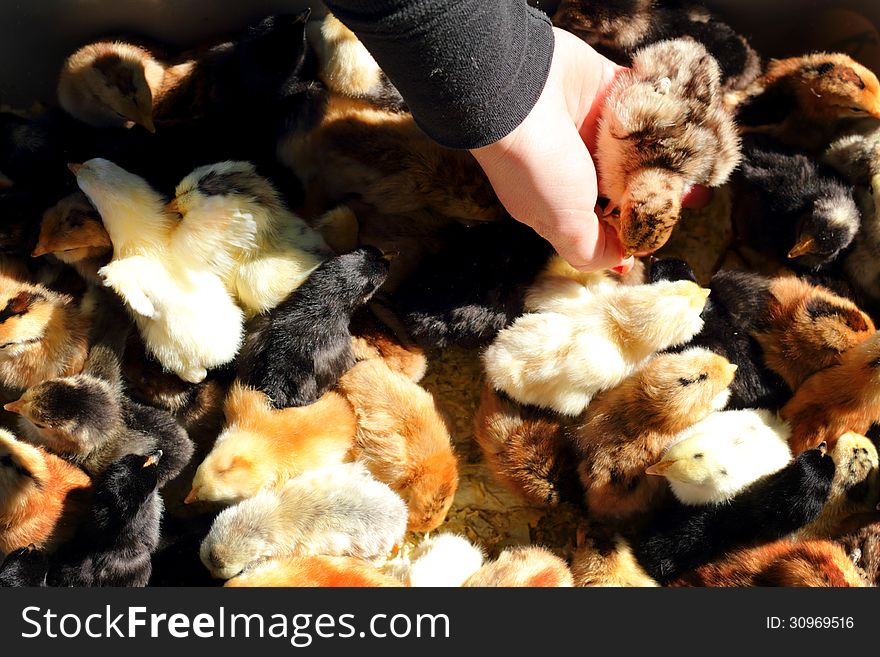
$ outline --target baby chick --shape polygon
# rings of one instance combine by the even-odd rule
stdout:
[[[790,265],[811,270],[826,266],[851,244],[859,228],[860,213],[853,196],[853,190],[830,168],[764,135],[746,135],[743,140],[743,162],[734,178],[733,215],[738,228],[738,236],[751,246],[789,260]]]
[[[808,541],[793,541],[784,539],[764,545],[736,551],[720,561],[704,565],[670,582],[668,586],[735,587],[778,586],[783,587],[865,587],[865,583],[852,561],[841,547],[829,541],[818,540]]]
[[[662,501],[666,489],[661,482],[645,475],[645,469],[657,461],[667,446],[684,430],[726,404],[729,385],[737,368],[722,357],[703,349],[693,348],[678,354],[659,355],[611,389],[597,396],[580,419],[568,432],[580,459],[578,471],[585,493],[586,504],[592,516],[602,518],[622,518],[645,512]]]
[[[359,587],[398,587],[403,586],[400,581],[390,576],[382,574],[374,565],[357,558],[342,556],[307,555],[309,556],[288,556],[273,558],[257,564],[226,582],[223,586],[230,587],[336,587],[352,588]]]
[[[165,367],[186,381],[198,383],[206,377],[207,369],[222,365],[234,359],[242,340],[243,316],[216,274],[195,262],[180,250],[172,249],[173,235],[179,227],[175,218],[164,209],[164,200],[145,180],[126,171],[109,161],[95,158],[82,165],[72,165],[78,184],[98,210],[113,245],[113,260],[98,272],[104,283],[123,299],[132,313],[148,349]]]
[[[676,351],[692,347],[703,347],[726,358],[737,367],[726,409],[764,408],[779,409],[790,396],[790,392],[779,376],[764,365],[761,348],[750,332],[756,323],[760,307],[768,296],[766,279],[741,272],[721,270],[715,274],[709,284],[711,292],[701,315],[704,327],[693,339],[669,350]],[[653,261],[649,281],[670,280],[696,280],[690,266],[683,260],[667,258]]]
[[[5,555],[20,547],[31,544],[51,549],[68,537],[75,526],[76,517],[85,505],[91,483],[90,478],[76,466],[42,449],[20,441],[7,430],[0,428],[0,555]]]
[[[258,317],[252,322],[238,361],[238,375],[244,384],[264,392],[276,408],[307,405],[315,402],[337,383],[340,376],[354,364],[349,326],[352,314],[369,300],[386,279],[389,266],[388,258],[372,247],[364,247],[322,263],[307,280],[269,313]]]
[[[463,587],[573,587],[572,574],[564,561],[544,548],[535,546],[509,548],[501,553],[497,559],[484,565],[464,582]]]
[[[876,522],[866,526],[857,531],[848,534],[835,541],[846,550],[854,564],[858,567],[866,582],[869,586],[876,587],[880,581],[880,523]]]
[[[319,65],[319,77],[329,90],[336,93],[364,100],[381,108],[393,111],[406,111],[406,104],[397,90],[381,70],[369,52],[351,31],[333,15],[328,13],[324,20],[310,22],[307,28],[307,41],[317,54]]]
[[[795,455],[824,441],[832,448],[839,437],[849,431],[865,434],[873,423],[880,419],[880,334],[875,333],[869,339],[841,354],[840,362],[814,374],[800,386],[793,397],[780,411],[780,416],[792,426],[792,432],[789,445]]]
[[[627,254],[655,251],[665,244],[679,218],[682,197],[694,183],[714,188],[724,183],[740,160],[739,140],[733,118],[723,107],[718,64],[701,44],[685,40],[669,40],[641,48],[634,56],[631,69],[618,74],[608,93],[600,120],[597,145],[601,192],[620,208],[620,240]]]
[[[474,418],[474,435],[481,449],[487,466],[497,480],[530,504],[537,506],[554,506],[561,502],[578,502],[583,494],[576,472],[577,460],[565,435],[565,421],[560,417],[534,407],[519,405],[487,386],[483,390],[480,403]]]
[[[158,466],[163,453],[159,450],[148,455],[129,454],[114,463],[95,479],[93,503],[87,516],[72,539],[62,547],[52,559],[47,580],[48,586],[82,587],[113,586],[145,587],[151,574],[151,556],[159,544],[162,502],[156,490],[158,483]]]
[[[785,143],[812,151],[822,149],[849,124],[855,119],[867,117],[880,118],[880,84],[875,74],[845,54],[833,53],[815,53],[798,57],[770,61],[763,75],[742,92],[732,96],[737,105],[737,123],[744,132],[760,132],[777,138]]]
[[[763,410],[734,410],[713,413],[680,433],[676,441],[665,453],[662,460],[648,468],[645,474],[662,476],[666,478],[674,495],[684,504],[693,505],[717,504],[727,501],[756,480],[780,470],[792,460],[788,444],[790,429],[774,412]]]
[[[637,48],[666,39],[690,38],[704,46],[719,63],[723,89],[743,89],[760,74],[760,58],[744,37],[734,31],[729,25],[710,16],[702,6],[658,3],[653,0],[631,0],[624,2],[607,3],[600,0],[562,0],[553,16],[553,24],[573,33],[619,63],[627,65]]]
[[[662,585],[738,547],[780,539],[815,520],[821,512],[831,489],[835,468],[833,461],[826,455],[827,447],[823,444],[820,448],[808,450],[783,469],[759,480],[724,504],[691,507],[676,505],[658,514],[641,534],[634,546],[635,556],[647,572]]]
[[[286,208],[278,192],[269,180],[257,174],[256,168],[249,162],[226,161],[197,168],[178,184],[174,198],[165,209],[179,215],[181,223],[175,232],[175,248],[204,263],[222,278],[228,290],[238,301],[250,317],[267,311],[276,306],[305,280],[308,276],[329,254],[329,250],[319,234]]]
[[[65,197],[45,212],[41,220],[39,236],[31,255],[37,257],[50,254],[62,262],[73,267],[82,278],[90,283],[101,283],[97,271],[109,262],[112,254],[112,245],[98,213],[83,193],[79,191]]]
[[[27,390],[18,401],[5,404],[4,409],[22,415],[18,425],[31,442],[44,445],[56,453],[80,465],[94,477],[127,454],[145,455],[160,450],[165,454],[155,469],[160,486],[174,478],[191,458],[193,446],[186,433],[172,416],[165,411],[136,403],[127,398],[123,392],[117,356],[107,344],[99,343],[92,348],[82,373],[68,377],[47,380]]]
[[[877,449],[869,438],[849,431],[839,438],[830,455],[835,464],[835,474],[828,500],[819,518],[801,530],[798,535],[805,538],[835,538],[846,532],[855,530],[858,522],[863,519],[876,520],[875,512],[880,501],[880,473]]]
[[[619,534],[602,529],[591,528],[590,532],[578,530],[578,546],[572,558],[571,569],[575,587],[657,587],[658,583],[648,575],[635,559],[630,543]]]
[[[14,392],[19,392],[46,379],[73,374],[81,370],[87,355],[89,320],[87,313],[69,296],[56,293],[40,285],[24,283],[0,273],[0,386]]]
[[[552,247],[528,226],[510,219],[471,227],[455,225],[448,229],[447,247],[439,253],[428,256],[395,293],[394,305],[412,336],[422,347],[441,349],[454,345],[472,347],[486,345],[501,330],[522,314],[524,289],[544,266],[552,252]]]
[[[703,328],[700,314],[710,292],[687,280],[649,285],[619,286],[599,289],[575,307],[569,307],[563,312],[542,312],[526,314],[502,331],[483,354],[484,367],[490,384],[520,403],[531,404],[573,417],[583,411],[597,392],[614,386],[639,367],[655,352],[689,340]]]
[[[0,567],[0,587],[44,587],[48,568],[48,562],[45,552],[32,545],[14,550],[8,554]]]
[[[234,383],[224,403],[226,423],[213,448],[199,467],[192,482],[192,489],[184,502],[211,501],[232,504],[251,497],[264,488],[277,488],[300,473],[344,462],[352,449],[356,426],[354,413],[349,403],[336,392],[328,392],[312,405],[275,410],[264,393]]]
[[[429,531],[442,523],[451,505],[458,486],[458,463],[452,448],[449,430],[431,394],[401,374],[393,371],[381,360],[367,360],[357,364],[339,379],[339,389],[355,409],[357,420],[354,454],[378,480],[388,485],[404,499],[409,509],[408,531]]]
[[[366,559],[381,558],[402,539],[406,526],[406,507],[402,500],[384,484],[375,481],[361,464],[345,464],[309,471],[291,480],[278,492],[262,491],[255,496],[221,512],[217,517],[200,549],[201,560],[216,579],[231,579],[257,561],[268,557],[316,555],[351,556]]]
[[[843,353],[870,338],[876,332],[872,320],[851,301],[835,294],[823,287],[810,284],[806,280],[791,276],[769,279],[769,297],[753,333],[762,349],[765,363],[769,368],[779,374],[792,390],[796,390],[815,372],[840,362]]]
[[[443,532],[431,536],[427,536],[413,550],[409,557],[408,562],[401,570],[394,573],[407,585],[413,587],[460,587],[472,575],[482,567],[485,557],[482,550],[462,536],[447,532]]]

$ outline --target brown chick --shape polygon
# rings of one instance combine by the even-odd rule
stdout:
[[[357,424],[354,454],[378,480],[388,485],[403,498],[409,509],[408,531],[428,531],[442,524],[451,505],[458,486],[458,465],[451,443],[448,429],[431,394],[401,374],[393,371],[380,359],[357,362],[339,381],[339,389],[355,409]]]
[[[840,545],[846,550],[852,560],[859,569],[869,586],[876,587],[880,581],[880,522],[875,522],[854,532],[849,533],[836,541]]]
[[[872,336],[876,329],[870,317],[849,300],[794,276],[785,276],[770,280],[768,305],[759,319],[754,336],[762,348],[765,364],[780,376],[792,390],[796,390],[810,375],[838,362],[842,353]]]
[[[840,546],[825,540],[793,541],[785,539],[752,548],[736,551],[720,561],[704,565],[668,584],[674,587],[692,586],[709,587],[864,587],[866,583],[851,560]]]
[[[251,497],[263,489],[282,486],[290,479],[304,472],[337,464],[347,460],[352,449],[356,429],[355,416],[350,404],[336,392],[327,392],[314,404],[276,410],[264,393],[235,382],[224,404],[226,425],[211,451],[199,467],[193,480],[192,489],[184,502],[207,501],[234,503]]]
[[[108,263],[112,255],[112,245],[100,217],[84,193],[78,191],[62,199],[43,214],[38,241],[31,255],[37,257],[50,254],[74,268],[83,279],[91,283],[100,284],[98,269]]]
[[[76,526],[75,520],[78,514],[86,510],[91,479],[84,472],[74,465],[38,447],[19,441],[8,431],[0,428],[0,555],[5,555],[15,549],[31,544],[50,550],[70,536]]]
[[[40,285],[25,283],[0,275],[0,386],[10,392],[19,393],[47,379],[73,375],[82,370],[88,351],[88,317],[72,297],[56,293]]]
[[[789,423],[792,429],[789,444],[794,456],[814,447],[825,441],[831,450],[840,436],[850,431],[864,435],[873,423],[880,420],[880,334],[876,333],[867,340],[840,355],[840,362],[814,374],[800,386],[793,397],[780,411],[780,417]]]
[[[508,548],[495,560],[483,566],[463,583],[463,587],[573,587],[572,573],[564,561],[544,548],[535,546]]]
[[[835,538],[846,532],[856,530],[860,521],[876,520],[875,512],[880,501],[880,473],[877,449],[869,438],[856,433],[848,432],[840,437],[830,454],[835,466],[835,473],[829,497],[819,517],[798,532],[798,536],[806,539]]]
[[[810,55],[770,61],[765,73],[743,92],[730,97],[730,101],[737,104],[737,120],[743,132],[759,132],[771,135],[788,144],[814,151],[826,146],[853,119],[868,117],[880,119],[880,84],[875,74],[845,54],[833,53],[815,53]]]
[[[383,574],[376,567],[361,559],[343,556],[309,555],[311,556],[291,556],[275,558],[261,563],[226,582],[223,586],[230,587],[402,587],[402,583],[392,576]]]
[[[601,393],[594,399],[576,424],[569,429],[569,436],[580,457],[579,473],[589,511],[594,517],[621,519],[648,511],[662,502],[667,491],[665,482],[646,475],[645,470],[660,459],[664,450],[674,441],[677,434],[725,405],[736,368],[724,358],[704,349],[692,348],[679,353],[659,355],[616,387]]]
[[[656,587],[660,585],[645,572],[634,556],[629,542],[619,534],[609,531],[605,528],[578,528],[577,549],[572,558],[571,569],[575,587]]]
[[[561,501],[578,503],[583,494],[576,472],[577,460],[565,436],[563,417],[535,407],[518,404],[490,387],[485,385],[474,420],[474,435],[482,451],[487,467],[502,484],[529,503],[538,506],[555,506]]]

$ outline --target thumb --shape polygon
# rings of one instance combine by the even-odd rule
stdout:
[[[598,218],[594,211],[585,211],[562,224],[538,227],[538,232],[553,245],[559,255],[575,268],[585,271],[591,271],[614,268],[623,265],[628,270],[632,264],[623,261],[624,251],[616,231],[612,226]]]

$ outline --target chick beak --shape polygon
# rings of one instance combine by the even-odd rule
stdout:
[[[198,501],[198,492],[196,488],[192,488],[184,500],[184,504],[188,505],[194,502]]]
[[[67,166],[70,171],[75,175],[77,175],[80,170],[84,165],[80,163],[68,163]]]
[[[7,403],[2,407],[7,411],[21,415],[24,415],[25,402],[21,400],[11,402]]]
[[[729,363],[728,368],[728,372],[730,377],[733,378],[738,368],[738,366],[737,365],[733,363]]]
[[[826,456],[826,455],[828,451],[828,446],[826,441],[821,441],[823,442],[818,445],[818,448],[822,457]]]
[[[389,263],[393,262],[401,253],[398,251],[393,251],[389,252],[384,252],[380,258],[384,260]]]
[[[155,134],[156,130],[154,122],[151,111],[144,113],[135,120],[136,124],[140,125],[150,132],[150,133]]]
[[[791,259],[799,257],[803,255],[810,254],[815,252],[815,240],[812,236],[801,237],[788,253],[787,258]]]
[[[145,468],[155,466],[158,464],[163,454],[163,450],[156,450],[156,452],[152,453],[146,459],[142,467]]]
[[[45,246],[40,243],[38,243],[32,252],[30,256],[35,258],[43,255],[50,252]]]
[[[660,476],[664,476],[664,473],[678,460],[670,460],[668,461],[662,461],[655,464],[649,467],[644,472],[649,475]]]

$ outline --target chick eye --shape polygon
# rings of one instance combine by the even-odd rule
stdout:
[[[679,384],[686,387],[692,384],[704,381],[708,379],[709,377],[708,373],[703,372],[698,377],[692,378],[679,378]]]
[[[704,458],[704,454],[702,453],[696,453],[693,458],[696,460],[700,460]]]
[[[874,368],[880,367],[880,357],[877,357],[869,363],[869,367]]]
[[[867,113],[865,109],[853,106],[848,108],[850,112],[862,114]]]
[[[13,463],[11,454],[5,454],[2,456],[0,456],[0,465],[8,467],[12,467]]]
[[[47,425],[41,424],[42,423],[33,422],[34,426],[40,429],[44,429],[47,428]]]

